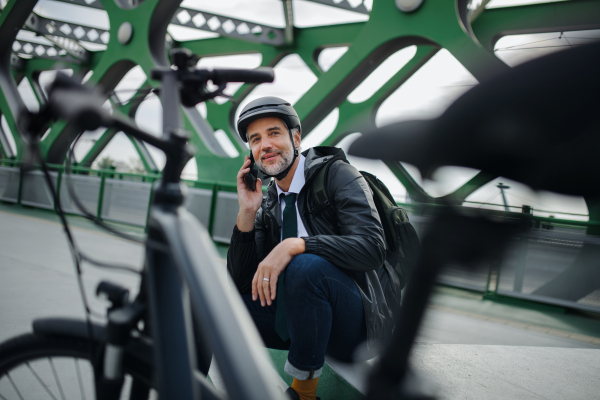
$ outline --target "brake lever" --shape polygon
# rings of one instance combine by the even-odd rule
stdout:
[[[26,109],[22,109],[17,118],[17,124],[23,135],[25,144],[24,148],[24,152],[21,164],[21,172],[28,172],[34,169],[35,162],[41,159],[41,153],[39,147],[39,142],[48,128],[49,124],[53,119],[52,114],[48,105],[44,105],[37,114]]]

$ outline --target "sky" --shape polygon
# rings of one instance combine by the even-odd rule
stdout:
[[[425,119],[437,117],[458,97],[479,82],[447,51],[441,50],[387,99],[383,102],[376,115],[376,124],[380,126],[406,119]],[[511,67],[540,56],[600,38],[599,31],[580,31],[508,36],[499,40],[495,48],[495,55]],[[547,193],[536,193],[525,186],[500,177],[467,198],[468,201],[501,204],[500,190],[496,187],[500,181],[512,187],[506,191],[509,205],[519,207],[523,204],[531,205],[535,209],[587,214],[587,209],[582,199]],[[285,24],[280,0],[184,0],[181,6],[282,28]],[[282,97],[294,104],[318,80],[297,54],[292,54],[281,60],[275,67],[275,83],[258,86],[239,106],[238,110],[254,98],[266,95]],[[363,21],[369,19],[367,15],[339,9],[303,0],[293,0],[295,26],[304,27]],[[348,96],[348,101],[358,103],[367,99],[414,56],[416,49],[412,46],[394,53]],[[44,16],[106,29],[110,24],[103,10],[92,10],[49,0],[40,0],[35,11]],[[454,191],[478,172],[470,169],[449,166],[438,169],[433,180],[423,182],[417,169],[405,163],[412,176],[435,198]],[[348,157],[357,168],[373,172],[384,181],[399,201],[407,201],[406,191],[389,170],[379,161]],[[137,124],[158,136],[161,125],[160,103],[156,97],[150,97],[142,103],[136,117]],[[199,61],[198,67],[243,67],[253,68],[260,65],[260,55],[248,55],[205,58]],[[137,158],[135,150],[124,134],[118,134],[99,157],[108,156],[127,162]],[[334,131],[339,113],[335,110],[303,139],[303,149],[317,145]],[[126,101],[131,92],[143,83],[145,76],[140,68],[133,68],[116,88],[120,100]],[[214,37],[214,33],[193,30],[171,25],[168,32],[177,40],[191,40]],[[317,60],[323,69],[327,70],[343,55],[347,47],[326,49]],[[547,2],[549,0],[492,0],[485,8],[491,8]],[[80,157],[91,147],[100,132],[86,134],[76,149],[76,155]],[[215,135],[229,156],[237,156],[238,152],[223,132],[216,131]],[[25,83],[19,87],[26,102],[33,108],[31,88]],[[357,132],[344,139],[338,146],[346,149],[362,133]],[[184,172],[184,177],[195,178],[195,163],[190,163]],[[165,163],[161,153],[150,149],[158,165]],[[90,50],[99,50],[103,46],[83,43]],[[228,87],[228,94],[234,94],[240,85]],[[41,80],[50,81],[53,73],[47,73]],[[206,117],[206,107],[200,106],[199,111]],[[587,217],[568,216],[569,218],[586,220]],[[370,8],[373,1],[365,1],[366,8]],[[504,209],[496,206],[482,206],[486,208]],[[559,219],[567,216],[553,212]],[[534,212],[546,216],[551,213]],[[483,207],[478,204],[470,204],[476,207]]]

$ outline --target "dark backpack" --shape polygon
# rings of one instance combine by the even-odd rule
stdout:
[[[399,276],[401,289],[405,287],[415,266],[420,248],[420,243],[415,229],[409,221],[406,211],[402,208],[398,207],[389,190],[376,176],[367,172],[359,171],[370,186],[375,204],[380,217],[384,232],[386,243],[386,260]],[[326,179],[328,171],[333,162],[329,162],[317,172],[311,183],[311,186],[315,201],[314,213],[322,212],[328,215],[331,220],[335,220],[335,211],[332,206],[326,188]]]

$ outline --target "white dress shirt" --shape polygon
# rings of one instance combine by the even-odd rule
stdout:
[[[279,186],[276,181],[277,195],[280,200],[281,210],[281,219],[283,222],[283,211],[286,206],[285,202],[281,196],[282,193],[286,195],[290,193],[294,193],[298,195],[301,190],[305,184],[304,168],[305,164],[305,157],[300,153],[298,164],[288,192],[284,192]],[[297,237],[307,237],[309,236],[303,223],[298,211],[298,207],[296,205],[297,223],[297,229],[298,227]],[[295,200],[297,201],[297,195]],[[280,236],[281,241],[282,236]]]

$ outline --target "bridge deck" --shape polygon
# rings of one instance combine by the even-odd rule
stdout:
[[[480,295],[456,289],[440,288],[433,298],[413,355],[414,369],[438,385],[440,398],[503,398],[586,399],[595,397],[600,389],[600,321],[544,308],[534,309],[482,300]],[[32,318],[48,316],[83,317],[83,309],[75,279],[74,268],[63,231],[56,216],[49,212],[8,205],[0,203],[0,341],[30,330]],[[71,217],[77,241],[83,250],[96,258],[140,267],[143,257],[141,246],[129,243],[105,233],[78,217]],[[348,382],[359,391],[364,391],[365,375],[370,363],[348,366],[329,359],[330,375],[320,383],[320,396],[332,399]],[[98,312],[102,312],[104,304],[93,295],[98,280],[108,278],[125,284],[135,292],[139,280],[132,274],[105,271],[86,266],[83,279],[91,306]],[[213,380],[218,387],[218,372],[212,371]],[[283,355],[273,353],[276,366]]]

